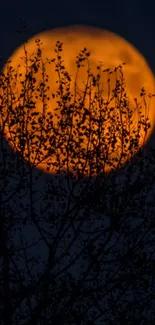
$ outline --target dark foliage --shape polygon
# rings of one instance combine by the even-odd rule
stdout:
[[[150,126],[148,118],[144,115],[129,135],[129,129],[132,113],[125,91],[123,72],[123,66],[116,67],[114,71],[104,70],[110,86],[111,74],[117,74],[116,86],[111,91],[108,101],[104,100],[103,94],[99,95],[101,66],[97,67],[97,74],[93,75],[89,70],[85,90],[81,93],[75,91],[76,96],[72,96],[70,86],[71,77],[65,69],[61,55],[62,43],[56,42],[56,60],[47,60],[49,64],[54,64],[58,75],[58,88],[56,94],[51,93],[52,98],[57,97],[58,125],[54,125],[52,113],[47,115],[46,109],[50,103],[48,92],[48,75],[42,60],[42,52],[39,40],[36,40],[37,54],[30,62],[29,69],[21,86],[21,93],[17,95],[14,87],[19,81],[17,72],[10,68],[0,74],[0,125],[1,129],[0,150],[0,264],[0,324],[5,325],[35,325],[54,324],[67,325],[123,325],[155,325],[154,307],[155,275],[154,238],[155,231],[153,190],[155,170],[154,151],[140,145],[139,129],[144,129],[144,139]],[[36,173],[38,162],[49,157],[47,182],[40,198],[37,186],[39,179],[44,174],[40,169]],[[84,48],[77,58],[77,71],[85,61],[89,65],[89,52]],[[39,113],[35,110],[36,104],[33,94],[37,94],[43,103],[43,112]],[[11,136],[9,140],[14,151],[6,148],[4,138],[9,126]],[[91,107],[87,105],[86,98],[92,89],[96,90]],[[37,72],[42,66],[43,72],[39,87],[37,83]],[[124,116],[124,122],[116,118],[118,112]],[[88,128],[86,121],[92,122],[95,127]],[[77,116],[77,123],[73,124],[73,115]],[[53,153],[56,157],[55,161],[49,160]],[[140,109],[136,100],[134,109]],[[87,148],[82,144],[89,139]],[[35,237],[29,236],[30,228]],[[55,164],[55,173],[50,172]],[[147,96],[143,90],[140,96]],[[115,108],[111,103],[115,98]],[[14,240],[18,233],[18,242]],[[30,127],[26,129],[27,121]],[[100,115],[96,114],[98,108]]]

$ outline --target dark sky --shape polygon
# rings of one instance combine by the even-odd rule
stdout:
[[[149,0],[146,7],[146,1],[135,0],[127,1],[122,0],[116,1],[115,0],[109,1],[98,0],[94,1],[89,0],[70,1],[38,1],[28,0],[24,2],[20,0],[8,1],[2,0],[0,8],[0,37],[1,41],[0,54],[5,60],[20,43],[21,41],[20,35],[15,32],[21,27],[20,19],[23,18],[26,20],[29,30],[31,36],[43,30],[50,29],[60,26],[75,24],[80,24],[93,25],[99,27],[108,29],[124,37],[140,50],[148,61],[155,74],[155,62],[154,58],[155,54],[155,44],[154,40],[155,24],[154,14],[155,10],[155,2]]]
[[[154,40],[155,28],[155,21],[154,17],[155,7],[155,2],[150,0],[146,2],[139,0],[130,1],[118,0],[107,1],[99,0],[91,1],[93,0],[65,1],[56,0],[54,1],[50,0],[38,1],[28,0],[24,2],[20,0],[13,0],[6,1],[2,0],[0,7],[0,55],[6,60],[17,47],[21,44],[23,37],[15,31],[22,29],[21,17],[25,20],[27,24],[30,37],[44,30],[55,28],[59,26],[65,26],[75,24],[91,25],[94,26],[109,30],[120,35],[133,44],[146,58],[155,75],[155,44]]]
[[[16,31],[21,29],[22,25],[20,19],[24,18],[27,24],[29,31],[29,36],[32,36],[44,30],[55,28],[61,26],[65,26],[75,24],[90,25],[109,30],[120,35],[133,44],[146,58],[154,74],[155,74],[155,21],[154,17],[155,9],[155,1],[130,0],[106,0],[108,1],[100,0],[84,0],[74,1],[46,0],[40,1],[29,0],[25,1],[19,0],[2,0],[0,6],[0,55],[6,60],[17,47],[21,44],[22,40],[21,36]],[[43,183],[47,181],[48,177],[44,174],[44,180],[39,181],[36,186],[39,190],[37,204],[37,208],[40,209],[41,205],[41,198],[39,198],[40,194],[43,193]],[[41,244],[36,249],[40,250],[40,255],[46,259],[45,247]],[[35,233],[35,229],[27,229],[28,236],[27,240]],[[17,208],[18,204],[18,197],[13,203],[13,208]],[[28,199],[25,195],[23,202]]]
[[[22,30],[23,24],[20,19],[25,19],[29,33],[29,37],[33,36],[39,32],[58,27],[76,24],[92,25],[98,27],[109,30],[120,35],[130,42],[143,54],[154,74],[155,74],[155,43],[154,39],[155,31],[155,18],[154,20],[155,5],[155,1],[148,0],[146,6],[146,1],[134,0],[128,1],[120,0],[116,1],[114,0],[108,1],[98,0],[94,1],[80,0],[76,2],[72,0],[66,1],[53,1],[49,0],[39,1],[28,0],[24,2],[20,0],[10,1],[12,0],[6,1],[2,0],[0,7],[0,40],[1,38],[0,55],[4,60],[8,59],[13,51],[23,42],[23,35],[17,33],[16,30]],[[151,138],[151,144],[155,145],[155,131],[154,134]],[[4,65],[0,61],[0,69]]]
[[[5,60],[10,57],[11,53],[22,43],[23,37],[15,31],[22,30],[23,24],[21,23],[21,19],[25,19],[29,32],[29,37],[30,37],[42,31],[62,26],[77,24],[90,25],[109,30],[120,35],[133,44],[144,56],[147,60],[155,75],[155,44],[154,40],[155,28],[155,21],[154,17],[155,7],[155,2],[150,0],[146,2],[139,0],[130,1],[118,0],[107,1],[99,0],[92,1],[80,0],[76,2],[74,1],[47,0],[41,1],[28,0],[24,2],[20,0],[13,0],[6,1],[2,0],[0,7],[0,36],[1,42],[0,51],[0,55]]]

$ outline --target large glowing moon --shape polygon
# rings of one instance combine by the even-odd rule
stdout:
[[[104,70],[108,68],[113,69],[124,62],[127,63],[123,67],[127,93],[131,106],[134,110],[135,105],[134,96],[139,100],[143,100],[140,96],[140,90],[143,86],[146,91],[152,94],[155,93],[155,82],[154,77],[145,59],[132,45],[122,38],[111,32],[97,28],[80,26],[68,26],[70,27],[59,28],[41,33],[30,39],[26,45],[26,50],[29,58],[33,58],[37,51],[36,38],[40,39],[42,43],[42,52],[43,60],[55,58],[56,54],[54,50],[57,41],[63,42],[63,50],[61,54],[64,61],[64,65],[71,77],[71,91],[74,92],[74,84],[77,70],[76,63],[76,57],[85,46],[90,53],[90,64],[91,72],[97,74],[96,66],[102,61]],[[49,132],[47,136],[46,147],[41,145],[39,149],[41,152],[40,157],[38,153],[38,144],[31,145],[30,152],[28,156],[28,147],[23,153],[23,159],[38,168],[47,172],[47,162],[52,162],[49,172],[54,174],[57,168],[52,165],[56,158],[54,152],[45,158],[45,154],[47,154],[47,150],[51,145]],[[54,108],[56,105],[56,98],[52,98],[51,94],[57,90],[58,85],[55,81],[59,79],[55,69],[55,64],[51,65],[47,65],[47,73],[49,76],[49,83],[50,89],[46,91],[50,99],[48,105],[47,112],[54,114]],[[23,45],[14,52],[10,58],[11,62],[10,64],[13,68],[18,69],[18,74],[23,73],[20,80],[24,80],[26,71],[24,62],[21,58],[25,56]],[[5,136],[11,147],[18,152],[18,140],[15,136],[17,132],[18,123],[15,124],[12,134],[8,124],[5,129]],[[84,89],[84,85],[87,79],[87,64],[84,62],[84,67],[79,70],[77,82],[79,91]],[[70,152],[68,165],[70,170],[74,170],[75,163],[79,168],[84,166],[85,161],[79,160],[78,155],[72,160],[72,152]],[[151,123],[151,127],[145,140],[147,141],[151,133],[154,123],[155,112],[154,107],[154,98],[153,96],[148,114]],[[108,75],[104,73],[104,79],[102,79],[104,92],[103,96],[106,100],[108,97],[108,85],[107,81]],[[60,158],[60,169],[67,169],[67,162],[64,162],[65,155],[61,151]],[[42,112],[42,104],[40,99],[37,99],[36,111]],[[114,152],[110,149],[109,158],[119,156],[119,152]],[[110,85],[113,90],[116,81],[115,77],[111,77]],[[22,86],[16,82],[15,87],[18,96]],[[84,171],[85,176],[89,174],[89,162]],[[41,79],[41,72],[36,73],[38,83]],[[105,172],[110,170],[111,167],[104,165]],[[138,122],[138,116],[135,114],[134,122]],[[145,107],[141,101],[143,112],[145,114]],[[56,115],[54,115],[54,122],[57,123]],[[73,127],[74,129],[75,118],[73,118]],[[7,64],[3,69],[7,71]],[[33,96],[37,94],[34,89]],[[92,172],[95,176],[96,171]],[[30,127],[27,128],[29,133]],[[87,105],[89,101],[87,97]],[[14,105],[14,109],[18,107]],[[18,104],[22,103],[19,100]],[[143,145],[143,140],[140,144]],[[86,149],[86,143],[84,149]]]

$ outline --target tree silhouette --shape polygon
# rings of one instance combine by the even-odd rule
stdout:
[[[26,73],[23,80],[9,63],[6,70],[2,70],[0,77],[0,109],[1,143],[0,180],[1,246],[1,293],[0,300],[2,324],[38,324],[77,324],[81,325],[116,324],[154,324],[154,201],[151,197],[154,180],[154,150],[148,150],[144,143],[150,124],[147,116],[142,115],[141,108],[137,100],[135,100],[135,108],[131,108],[125,89],[125,82],[123,74],[123,64],[112,71],[104,69],[109,87],[109,98],[105,100],[100,81],[102,66],[98,66],[96,75],[92,74],[89,65],[89,53],[85,47],[77,57],[77,72],[85,61],[88,65],[88,77],[83,91],[79,90],[75,80],[74,95],[70,88],[71,77],[65,69],[61,55],[63,43],[57,41],[55,50],[56,58],[47,60],[45,64],[42,59],[42,50],[40,41],[36,40],[37,54],[32,58],[28,58],[25,44],[25,55]],[[54,64],[58,77],[58,88],[55,95],[51,90],[51,95],[56,101],[57,124],[53,122],[53,114],[46,109],[50,103],[47,65]],[[47,181],[41,197],[37,196],[38,192],[35,186],[44,171],[36,171],[40,162],[47,160]],[[46,253],[43,269],[39,268],[40,252],[36,250],[32,253],[34,245],[40,242],[40,246]],[[26,227],[32,227],[38,238],[30,243],[25,239]],[[7,151],[4,145],[5,136],[9,129],[9,142],[14,151]],[[136,126],[132,127],[132,118],[135,109],[139,112],[139,120]],[[115,89],[110,90],[110,78],[113,73],[116,77]],[[42,114],[36,110],[38,97],[43,106]],[[146,92],[143,88],[140,94],[146,106]],[[15,245],[14,238],[17,231],[21,241]],[[36,79],[39,69],[41,69],[41,80]],[[108,227],[105,221],[108,216],[109,222]],[[93,101],[88,101],[93,93]],[[21,91],[17,93],[17,84]],[[140,134],[144,131],[143,140]]]

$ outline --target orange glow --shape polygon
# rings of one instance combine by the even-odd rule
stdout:
[[[38,37],[44,45],[40,46],[43,48],[42,56],[44,61],[56,57],[54,50],[57,41],[63,42],[63,46],[61,54],[66,69],[71,77],[71,92],[74,93],[74,84],[77,70],[76,63],[76,57],[85,46],[90,53],[89,59],[91,72],[95,74],[97,73],[96,67],[101,61],[103,66],[102,70],[108,68],[113,69],[124,62],[127,64],[123,66],[123,71],[125,79],[127,95],[129,99],[131,107],[135,108],[134,97],[136,97],[139,101],[143,99],[139,95],[142,87],[151,94],[155,93],[155,84],[154,77],[145,59],[132,45],[122,38],[108,31],[93,27],[75,26],[68,26],[70,27],[59,28],[39,34],[29,40],[26,46],[27,53],[29,58],[37,52],[37,47],[35,41]],[[41,156],[37,155],[38,144],[31,146],[31,153],[28,154],[28,148],[23,153],[23,159],[38,168],[47,171],[47,162],[55,162],[55,154],[53,153],[48,157],[42,160],[47,152],[47,147],[52,149],[49,138],[51,134],[47,133],[46,149],[42,144],[40,148]],[[56,126],[58,121],[54,111],[58,98],[52,98],[51,94],[57,92],[57,86],[56,81],[58,77],[55,71],[55,66],[53,63],[47,66],[47,73],[49,77],[49,83],[50,89],[46,91],[50,99],[48,105],[47,112],[54,114],[54,122]],[[18,73],[22,73],[21,80],[24,80],[24,76],[26,72],[24,61],[20,58],[25,56],[23,46],[21,46],[14,52],[10,58],[12,67],[16,69],[19,64]],[[84,62],[84,67],[80,68],[78,75],[77,83],[79,92],[84,89],[84,85],[87,79],[87,64]],[[10,137],[9,123],[5,129],[5,136],[11,147],[18,152],[18,139],[12,136],[13,142]],[[151,123],[151,127],[145,140],[147,141],[151,133],[154,123],[154,98],[153,96],[148,114]],[[85,161],[78,162],[78,156],[73,158],[73,163],[71,157],[72,152],[70,152],[68,165],[70,170],[73,170],[76,163],[83,167]],[[104,73],[102,78],[104,93],[103,95],[105,102],[108,98],[108,86],[107,81],[108,73]],[[65,156],[62,152],[60,155],[61,163],[60,169],[67,170],[67,162],[62,162]],[[43,105],[40,99],[36,99],[36,111],[41,113]],[[108,157],[117,157],[120,153],[119,145],[114,153],[112,147]],[[110,87],[113,89],[115,85],[115,74],[111,75]],[[17,83],[15,89],[18,97],[22,87]],[[41,71],[36,73],[37,83],[41,80]],[[88,109],[90,99],[87,94],[85,105]],[[89,162],[84,171],[84,174],[89,175]],[[55,173],[56,169],[52,164],[49,173]],[[105,164],[104,171],[109,172],[111,167]],[[138,122],[138,115],[134,115],[134,123]],[[73,130],[76,123],[74,115],[73,120]],[[143,134],[141,134],[141,147],[143,144]],[[144,106],[142,102],[141,103],[144,115],[145,115]],[[85,150],[87,145],[85,140],[83,147]],[[114,98],[110,105],[114,107]],[[15,134],[17,130],[17,124],[14,128]],[[35,131],[35,135],[40,134],[39,131]],[[99,117],[99,110],[95,114]],[[31,127],[28,124],[28,133]],[[3,70],[6,71],[7,67],[6,65]],[[93,174],[98,173],[94,170]],[[34,91],[33,96],[37,94]],[[94,89],[92,93],[94,96]],[[96,136],[93,138],[97,140]]]

